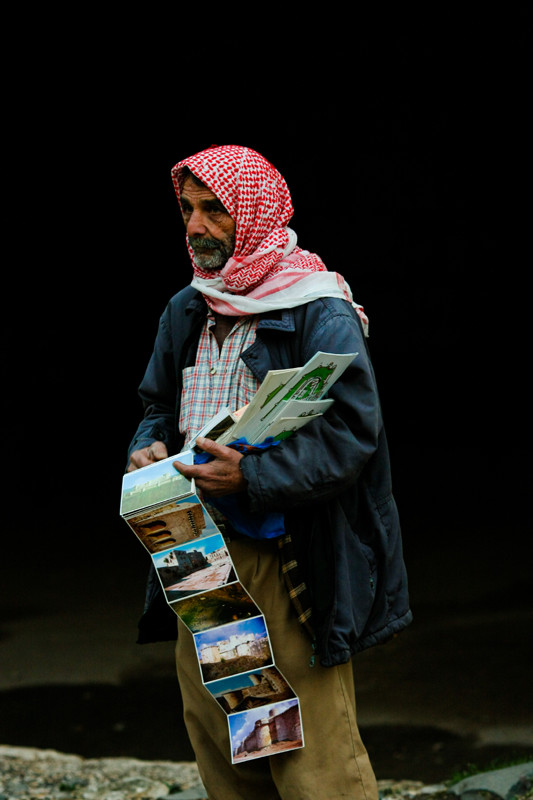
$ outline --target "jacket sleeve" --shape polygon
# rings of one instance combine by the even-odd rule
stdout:
[[[176,371],[171,330],[170,307],[167,307],[160,320],[153,351],[144,376],[139,388],[139,394],[143,404],[144,416],[129,447],[128,456],[134,451],[148,446],[156,440],[164,441],[170,454],[175,447],[177,391]]]
[[[162,440],[166,445],[169,453],[178,452],[181,448],[183,442],[178,430],[178,417],[182,386],[181,376],[183,368],[194,364],[201,327],[205,318],[206,305],[197,291],[188,285],[171,298],[160,319],[152,355],[139,388],[139,394],[143,404],[144,416],[130,445],[129,454],[134,450],[147,446],[156,440]]]
[[[246,479],[249,509],[255,512],[284,511],[333,497],[355,484],[365,465],[377,449],[379,434],[382,426],[379,400],[373,371],[360,323],[351,306],[322,300],[306,313],[303,322],[301,354],[302,364],[319,351],[334,353],[358,353],[352,363],[330,390],[328,396],[336,400],[330,409],[320,418],[309,423],[278,446],[257,454],[249,454],[243,459],[241,468]]]

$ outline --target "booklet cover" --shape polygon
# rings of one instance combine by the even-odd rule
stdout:
[[[239,438],[245,438],[249,444],[258,444],[269,436],[273,436],[278,429],[279,420],[284,417],[301,417],[307,421],[314,416],[324,413],[333,401],[320,402],[329,389],[341,376],[359,353],[341,354],[334,354],[318,351],[303,368],[269,371],[256,394],[234,425],[228,428],[217,440],[220,444],[227,444]]]

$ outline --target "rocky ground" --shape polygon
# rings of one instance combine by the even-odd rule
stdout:
[[[48,750],[0,746],[0,800],[159,800],[206,800],[207,796],[201,782],[195,762],[155,762],[126,758],[85,759],[79,756]],[[419,798],[423,800],[524,800],[533,797],[533,761],[495,771],[472,776],[452,786],[445,784],[429,785],[416,781],[379,781],[380,798]]]

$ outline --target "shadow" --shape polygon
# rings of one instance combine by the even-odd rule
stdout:
[[[182,705],[175,677],[159,677],[156,682],[132,681],[121,686],[104,685],[50,686],[9,690],[1,693],[0,740],[15,746],[33,747],[77,754],[86,758],[123,757],[160,761],[194,761],[194,756],[182,720]],[[488,768],[499,760],[503,762],[527,756],[533,758],[530,749],[514,745],[495,745],[479,747],[473,738],[460,736],[436,727],[409,725],[369,725],[360,729],[378,779],[416,780],[428,783],[440,783],[473,764],[481,768]]]
[[[194,755],[182,722],[182,705],[176,677],[159,678],[155,681],[131,682],[120,686],[96,684],[74,685],[69,686],[53,685],[8,690],[0,693],[0,740],[15,746],[33,747],[77,754],[87,758],[114,757],[132,757],[145,760],[193,761]]]
[[[479,746],[473,737],[461,736],[438,727],[410,725],[374,725],[366,727],[361,726],[361,734],[378,780],[389,779],[399,780],[414,779],[429,784],[445,782],[474,765],[481,771],[525,757],[533,757],[531,748],[514,744],[502,745],[495,744]]]

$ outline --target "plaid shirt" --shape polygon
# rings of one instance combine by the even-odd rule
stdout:
[[[228,406],[232,412],[251,401],[259,386],[259,382],[239,357],[242,352],[255,342],[257,323],[257,317],[244,317],[237,319],[233,328],[226,338],[220,350],[213,331],[215,319],[209,312],[200,337],[195,366],[184,369],[179,422],[179,430],[185,437],[185,441],[189,442],[212,417],[224,406]]]

